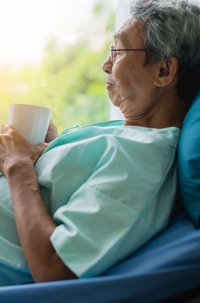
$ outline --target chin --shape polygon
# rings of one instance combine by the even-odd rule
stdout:
[[[115,106],[119,106],[119,105],[118,101],[113,98],[110,97],[111,103]]]
[[[114,106],[119,107],[120,107],[121,101],[119,98],[112,98],[111,101]]]
[[[121,102],[120,100],[122,99],[119,97],[119,95],[109,93],[109,97],[113,105],[119,107],[119,106]]]

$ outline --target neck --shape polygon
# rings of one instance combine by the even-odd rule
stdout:
[[[184,102],[178,98],[172,98],[163,102],[162,102],[161,106],[152,109],[146,113],[144,113],[141,115],[126,115],[126,113],[124,113],[125,120],[124,123],[126,125],[134,125],[152,128],[159,128],[176,127],[181,128],[184,118],[188,109],[188,106],[186,102]]]

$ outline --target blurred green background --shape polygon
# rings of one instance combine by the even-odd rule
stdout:
[[[109,101],[105,87],[105,83],[106,75],[102,72],[101,67],[102,63],[109,54],[109,46],[112,42],[113,31],[114,27],[115,6],[106,0],[98,0],[93,3],[87,26],[88,30],[80,33],[79,38],[74,43],[66,44],[61,44],[58,38],[53,35],[48,38],[40,64],[22,64],[16,67],[4,65],[0,65],[0,118],[1,124],[7,122],[8,106],[9,103],[26,103],[46,106],[53,109],[53,119],[58,127],[59,131],[77,124],[84,125],[108,119],[109,113]]]

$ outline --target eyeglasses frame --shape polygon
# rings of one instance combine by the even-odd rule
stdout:
[[[114,52],[121,51],[126,51],[124,52],[129,51],[134,51],[138,52],[145,51],[147,50],[144,48],[136,48],[138,49],[132,48],[122,48],[124,49],[120,48],[116,48],[112,45],[110,45],[110,57],[113,64],[114,62],[115,57],[113,55]]]

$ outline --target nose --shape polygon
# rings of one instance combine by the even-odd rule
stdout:
[[[112,70],[112,64],[110,56],[104,61],[104,62],[102,66],[102,69],[105,73],[110,74],[111,74]]]

